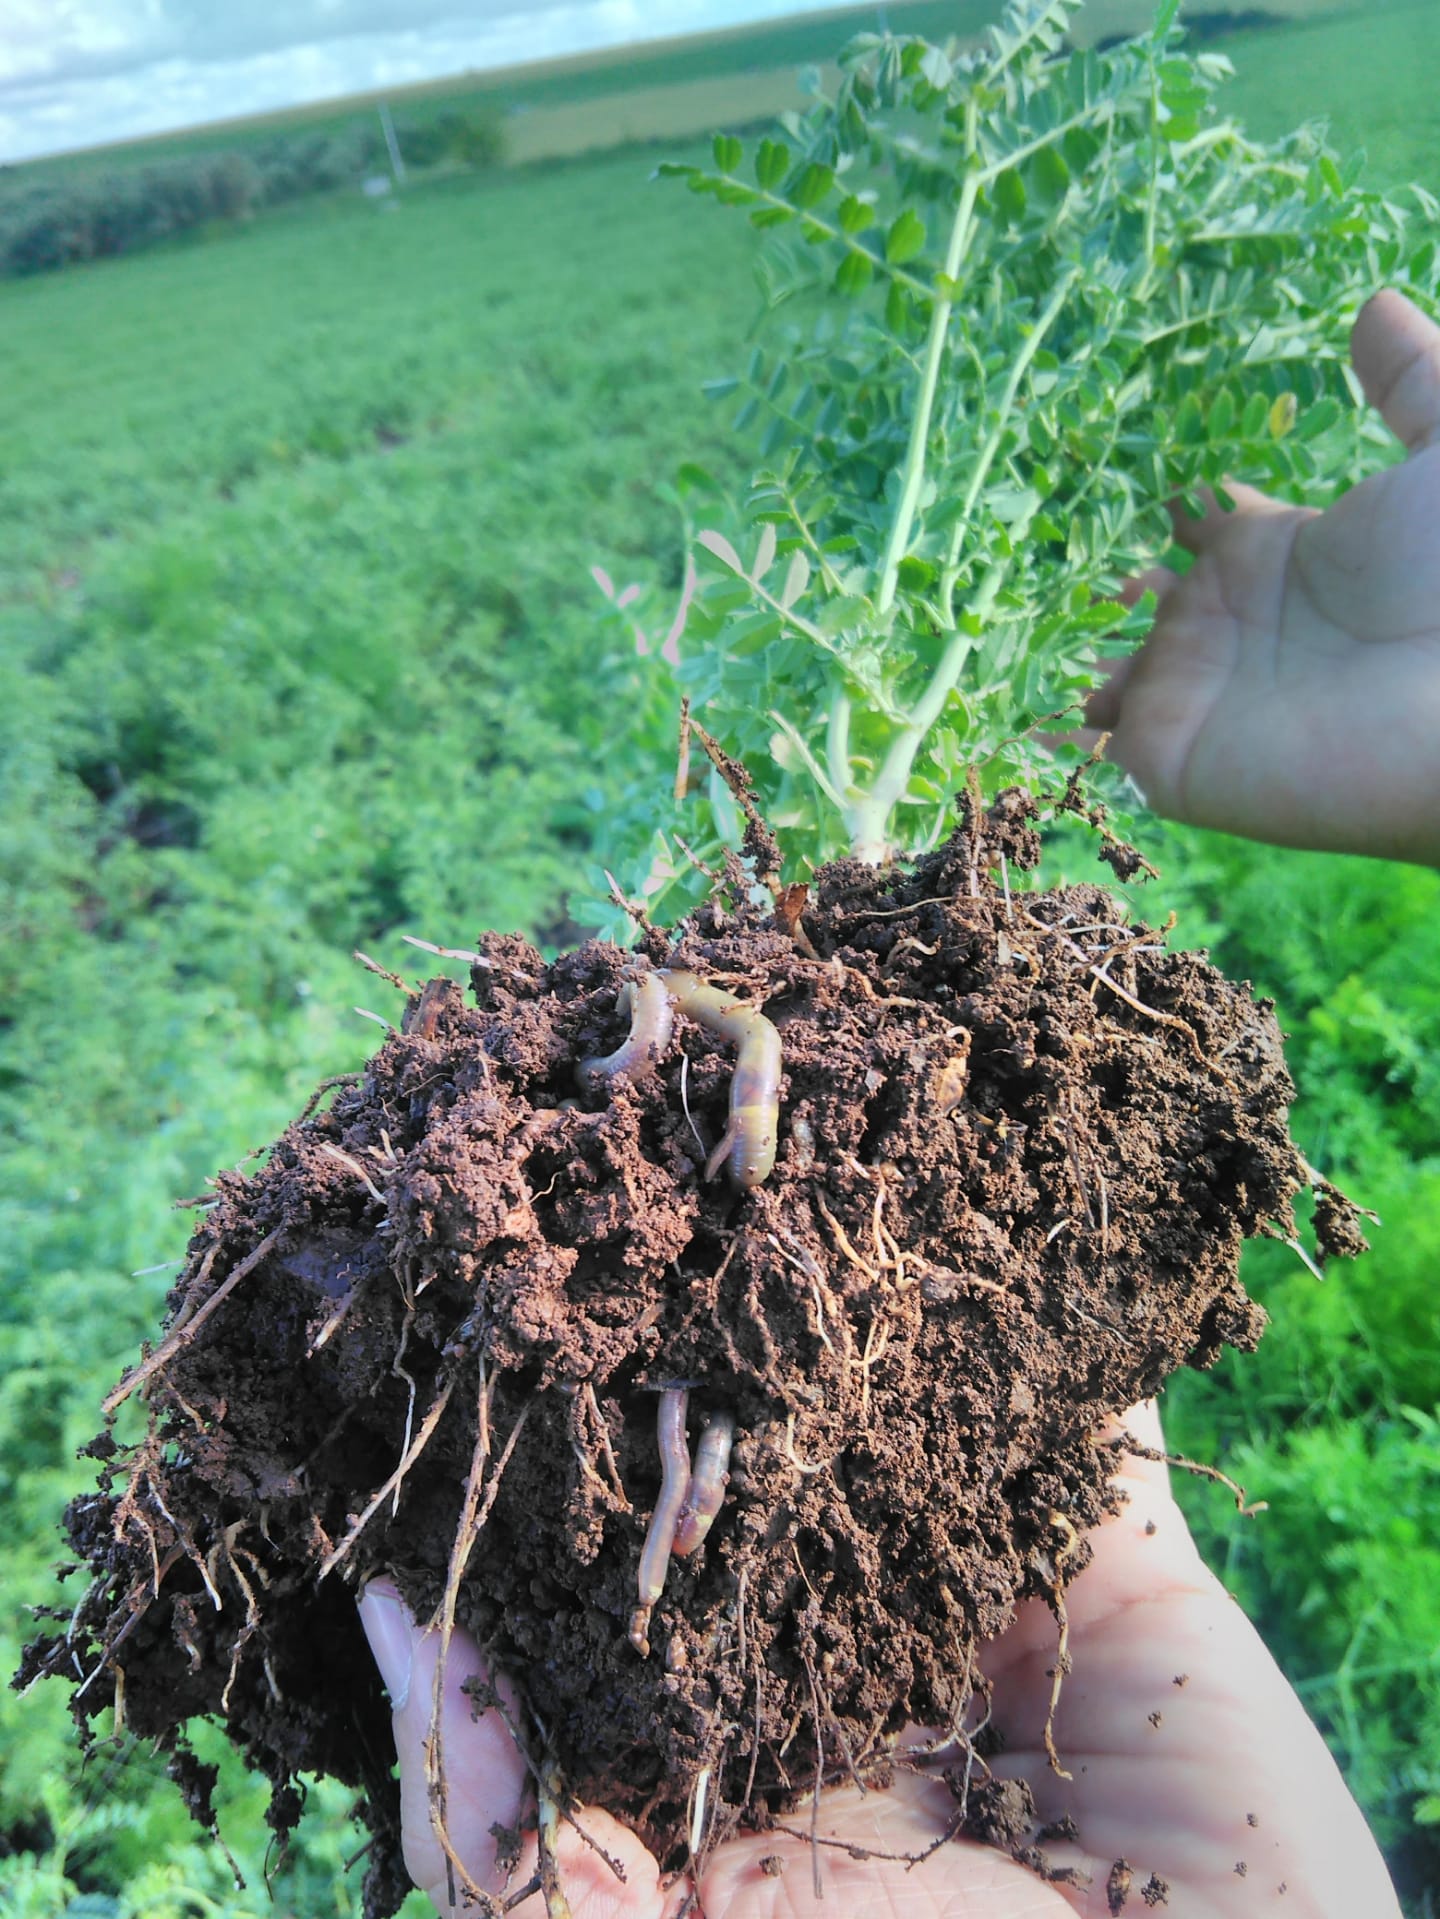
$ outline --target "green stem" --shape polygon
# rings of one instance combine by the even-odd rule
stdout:
[[[851,703],[843,688],[837,688],[833,697],[828,718],[826,751],[831,786],[843,797],[850,785],[850,761],[849,738]]]
[[[854,854],[875,864],[886,857],[889,817],[905,791],[920,745],[940,716],[956,684],[965,661],[978,643],[968,631],[954,631],[927,687],[888,748],[885,759],[869,791],[858,797],[846,811]],[[1006,576],[1007,566],[998,560],[984,574],[967,611],[978,621],[989,611]]]
[[[1150,90],[1149,175],[1144,234],[1145,273],[1142,282],[1142,293],[1147,290],[1156,263],[1155,242],[1158,194],[1160,133],[1159,128],[1159,95],[1153,47],[1148,62]]]
[[[897,588],[899,563],[907,552],[923,484],[929,433],[953,301],[936,291],[919,394],[911,428],[899,499],[884,559],[876,608],[882,617],[892,608]],[[957,279],[971,235],[980,179],[972,167],[977,133],[977,108],[973,96],[967,106],[966,129],[967,172],[954,220],[943,273],[949,282]]]
[[[952,535],[939,597],[941,608],[953,617],[953,592],[959,573],[961,550],[976,505],[998,452],[1022,381],[1061,310],[1079,272],[1073,267],[1064,275],[1037,320],[1010,370],[1000,401],[995,422],[978,457]]]

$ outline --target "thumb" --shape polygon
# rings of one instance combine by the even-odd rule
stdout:
[[[437,1674],[441,1634],[417,1625],[392,1581],[379,1577],[367,1586],[360,1602],[360,1618],[391,1699],[400,1775],[402,1843],[407,1871],[443,1913],[452,1911],[447,1860],[434,1825],[425,1764],[425,1746],[434,1731],[442,1739],[445,1762],[447,1828],[467,1871],[482,1885],[503,1886],[505,1876],[498,1866],[499,1829],[520,1827],[527,1814],[526,1770],[502,1714],[493,1707],[477,1713],[465,1687],[491,1676],[475,1642],[463,1631],[455,1631],[443,1674]],[[512,1689],[496,1682],[512,1716],[518,1708]],[[438,1723],[435,1719],[437,1676],[439,1680]]]
[[[1440,329],[1405,296],[1392,289],[1383,289],[1368,302],[1356,320],[1351,342],[1353,363],[1368,400],[1377,407],[1389,428],[1413,452],[1440,440]]]

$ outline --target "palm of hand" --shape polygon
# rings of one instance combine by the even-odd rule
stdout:
[[[900,1861],[852,1856],[847,1847],[906,1856],[925,1850],[955,1812],[944,1783],[902,1772],[891,1791],[825,1793],[816,1831],[834,1843],[813,1855],[804,1838],[752,1835],[716,1848],[698,1890],[709,1919],[795,1919],[821,1911],[949,1919],[983,1909],[987,1919],[1060,1919],[1109,1911],[1106,1886],[1116,1861],[1127,1861],[1136,1905],[1152,1873],[1166,1886],[1166,1912],[1185,1919],[1268,1911],[1282,1883],[1293,1919],[1362,1913],[1381,1919],[1399,1912],[1378,1853],[1321,1740],[1247,1621],[1200,1561],[1160,1469],[1137,1463],[1121,1476],[1129,1504],[1093,1536],[1094,1560],[1069,1593],[1071,1672],[1055,1729],[1069,1782],[1051,1772],[1042,1743],[1056,1649],[1056,1624],[1041,1605],[1029,1605],[985,1659],[1007,1748],[994,1770],[1032,1785],[1042,1821],[1072,1814],[1080,1841],[1046,1848],[1054,1864],[1078,1866],[1086,1883],[1048,1885],[1001,1852],[967,1841],[946,1844],[913,1870]],[[473,1720],[461,1684],[481,1668],[477,1649],[457,1637],[451,1651],[442,1722],[452,1843],[480,1885],[494,1885],[492,1822],[519,1823],[529,1792],[521,1765],[495,1713]],[[563,1827],[556,1854],[573,1919],[678,1919],[692,1890],[687,1882],[662,1887],[654,1858],[608,1814],[578,1814],[586,1832],[625,1867],[623,1884],[574,1831]],[[445,1863],[428,1821],[422,1752],[429,1719],[435,1635],[417,1633],[396,1713],[409,1870],[447,1912]],[[534,1866],[533,1839],[511,1885],[523,1885]],[[1152,1444],[1159,1431],[1140,1414],[1129,1423]],[[808,1834],[808,1809],[784,1822]],[[814,1872],[818,1871],[827,1900],[816,1908]],[[785,1869],[774,1877],[760,1862],[778,1857]]]
[[[1237,509],[1177,521],[1177,538],[1197,556],[1184,577],[1159,568],[1132,585],[1132,596],[1151,586],[1159,599],[1154,631],[1092,701],[1087,719],[1113,733],[1111,749],[1160,812],[1286,844],[1372,851],[1426,861],[1440,852],[1435,823],[1440,790],[1433,747],[1440,705],[1440,333],[1399,294],[1377,295],[1356,325],[1356,369],[1392,428],[1414,449],[1408,460],[1359,484],[1324,513],[1277,504],[1251,488],[1232,487]]]

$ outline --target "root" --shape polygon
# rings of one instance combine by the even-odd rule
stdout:
[[[302,1124],[312,1116],[327,1093],[341,1086],[348,1087],[359,1085],[363,1078],[363,1074],[351,1072],[324,1078],[316,1087],[298,1118],[296,1124]],[[182,1206],[210,1202],[200,1201],[181,1201],[175,1203]]]
[[[455,1382],[453,1375],[439,1392],[416,1436],[393,1473],[372,1497],[341,1543],[331,1551],[319,1568],[318,1578],[322,1579],[346,1557],[370,1521],[392,1493],[398,1495],[399,1486],[423,1452],[448,1404]]]
[[[537,1840],[540,1882],[547,1919],[572,1919],[572,1910],[560,1883],[556,1845],[561,1810],[559,1769],[550,1763],[541,1769],[537,1782],[538,1805],[537,1824]]]
[[[487,1521],[505,1472],[529,1416],[534,1400],[528,1400],[517,1418],[481,1497],[491,1446],[490,1422],[495,1383],[488,1378],[483,1353],[480,1358],[477,1405],[477,1436],[452,1549],[443,1598],[430,1622],[430,1630],[439,1629],[440,1641],[432,1689],[431,1717],[424,1748],[431,1828],[446,1857],[449,1903],[455,1906],[457,1878],[467,1897],[489,1915],[495,1912],[497,1903],[474,1882],[458,1855],[449,1836],[441,1718],[445,1680],[460,1585],[473,1548]],[[547,1894],[547,1909],[554,1919],[563,1919],[568,1908],[551,1909]]]
[[[1180,1017],[1149,1006],[1111,976],[1107,969],[1113,959],[1136,945],[1141,936],[1135,935],[1108,949],[1098,961],[1055,923],[1045,921],[1022,909],[1021,917],[1035,930],[1050,935],[1079,961],[1087,974],[1142,1016],[1160,1024],[1178,1029],[1185,1037],[1198,1064],[1211,1067],[1226,1084],[1229,1079],[1208,1056],[1192,1026]]]
[[[1243,1517],[1252,1517],[1270,1508],[1267,1501],[1247,1502],[1245,1489],[1218,1468],[1191,1459],[1186,1456],[1149,1447],[1127,1434],[1099,1443],[1116,1455],[1124,1453],[1133,1457],[1181,1469],[1225,1486],[1235,1499],[1237,1510]]]
[[[319,1150],[354,1174],[363,1184],[373,1199],[383,1207],[386,1203],[385,1196],[376,1186],[363,1166],[354,1158],[331,1144],[322,1142]]]
[[[1063,1567],[1079,1547],[1080,1537],[1071,1521],[1057,1510],[1049,1514],[1050,1525],[1062,1535],[1062,1544],[1051,1565],[1042,1555],[1039,1564],[1051,1583],[1047,1596],[1058,1625],[1059,1633],[1056,1660],[1052,1675],[1052,1686],[1043,1735],[1044,1744],[1051,1769],[1060,1778],[1069,1780],[1074,1777],[1060,1762],[1053,1731],[1064,1678],[1070,1670],[1068,1609],[1065,1605]]]
[[[176,1326],[155,1352],[123,1378],[102,1404],[102,1411],[107,1419],[141,1386],[149,1380],[193,1340],[200,1327],[211,1317],[246,1277],[258,1267],[283,1236],[286,1229],[282,1226],[274,1229],[245,1257],[220,1286],[188,1319]]]

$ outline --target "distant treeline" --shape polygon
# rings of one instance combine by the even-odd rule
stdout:
[[[106,173],[69,177],[33,166],[0,169],[0,276],[13,277],[58,269],[69,264],[132,252],[211,222],[242,220],[257,211],[308,195],[352,187],[389,164],[378,116],[337,131],[269,135],[238,149],[193,153]],[[499,163],[504,141],[498,114],[454,111],[394,125],[405,167],[423,170],[445,164],[481,167]]]

